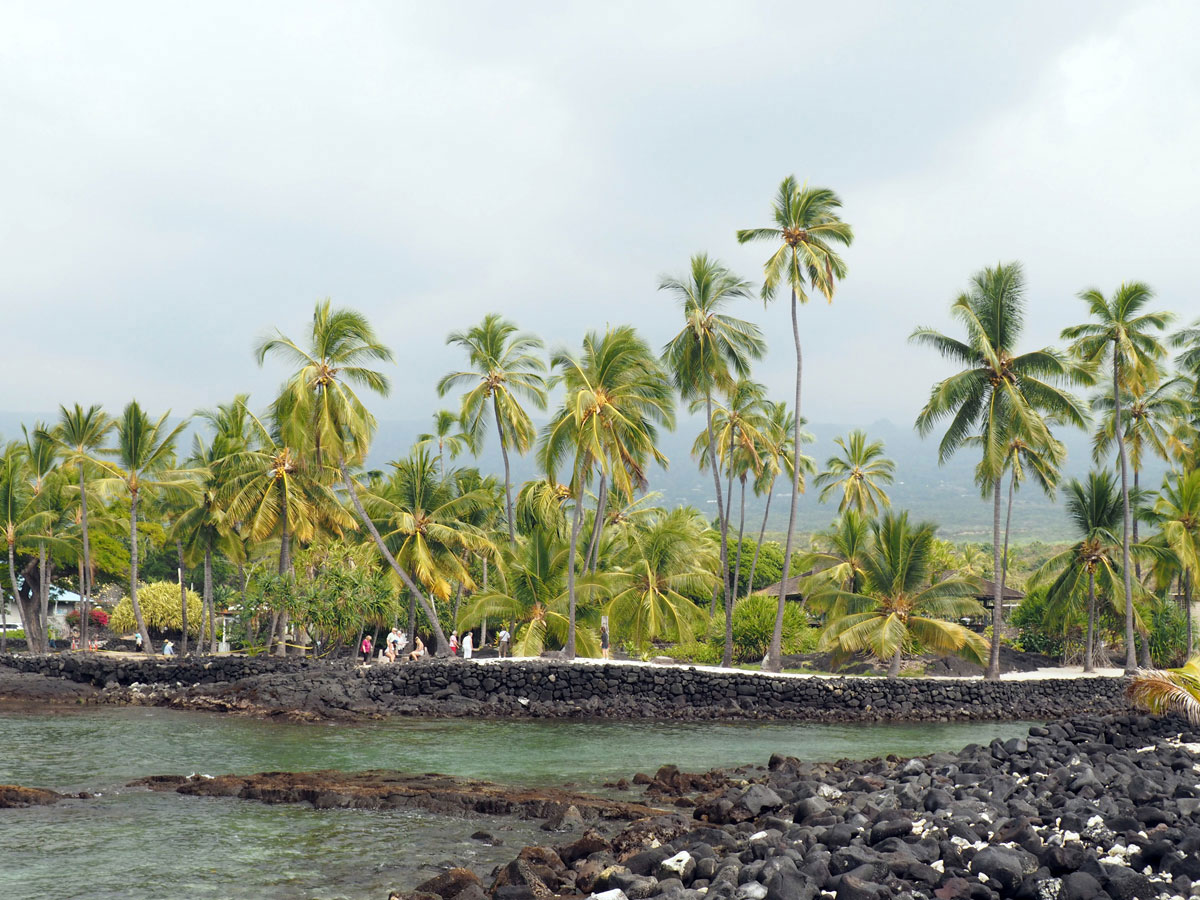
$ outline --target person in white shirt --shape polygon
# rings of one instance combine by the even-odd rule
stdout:
[[[511,636],[507,628],[502,627],[498,635],[499,657],[504,658],[509,655],[509,645]]]
[[[469,631],[464,636],[462,641],[463,657],[465,659],[471,659],[473,650],[473,632]]]
[[[168,639],[164,644],[162,650],[162,654],[165,656],[171,656],[175,655],[174,647],[173,643]]]

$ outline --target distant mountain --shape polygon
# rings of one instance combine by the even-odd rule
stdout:
[[[897,463],[897,483],[889,488],[894,508],[909,509],[915,518],[936,521],[943,537],[957,541],[991,541],[991,507],[974,484],[975,457],[967,450],[942,467],[937,464],[937,437],[922,441],[912,429],[883,420],[864,427],[870,437],[885,441],[887,455]],[[655,468],[650,471],[651,490],[661,493],[666,505],[689,504],[712,518],[717,512],[710,475],[700,472],[690,454],[691,444],[702,426],[701,419],[684,419],[674,433],[663,433],[659,446],[671,462],[666,470]],[[1014,541],[1063,540],[1069,536],[1062,505],[1044,497],[1035,487],[1028,485],[1017,493],[1013,515]],[[387,462],[405,454],[418,435],[431,427],[428,418],[416,420],[381,420],[368,462],[369,466],[383,468]],[[808,532],[826,527],[836,514],[836,506],[817,503],[815,490],[809,490],[799,501],[799,529]],[[1077,430],[1060,435],[1068,447],[1067,476],[1083,476],[1092,464],[1089,436]],[[807,426],[817,439],[806,451],[820,464],[836,450],[832,441],[860,424],[819,424]],[[22,422],[30,428],[36,420],[54,421],[55,415],[0,412],[0,435],[7,439],[20,438]],[[788,509],[787,485],[780,484],[772,505],[768,531],[778,533],[786,529]],[[484,471],[502,472],[502,463],[496,443],[490,434],[478,464]],[[754,497],[751,490],[747,497],[747,534],[757,534],[763,512],[763,498]],[[518,483],[536,474],[531,457],[511,457],[513,482]],[[1166,469],[1158,463],[1142,474],[1142,485],[1158,485]],[[189,446],[195,425],[184,432],[184,447]],[[738,509],[738,490],[735,482],[734,509]]]

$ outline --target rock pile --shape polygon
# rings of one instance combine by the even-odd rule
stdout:
[[[493,875],[489,888],[467,878],[433,880],[397,897],[431,900],[517,900],[555,895],[589,896],[599,900],[902,900],[924,898],[943,900],[1120,900],[1200,897],[1200,745],[1181,720],[1122,715],[1101,720],[1071,719],[1031,728],[1029,736],[921,758],[818,764],[775,755],[766,769],[738,770],[716,790],[696,798],[690,817],[679,813],[638,822],[610,840],[591,830],[572,843],[527,849]]]

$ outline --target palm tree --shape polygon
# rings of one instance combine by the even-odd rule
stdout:
[[[1132,681],[1128,689],[1128,695],[1135,704],[1159,715],[1174,712],[1186,717],[1193,726],[1200,726],[1200,656],[1189,660],[1185,666],[1177,669],[1143,671]]]
[[[933,523],[909,524],[907,513],[888,513],[872,526],[873,540],[871,549],[862,559],[862,586],[858,592],[840,591],[837,598],[844,607],[844,614],[832,619],[823,631],[820,647],[847,653],[867,651],[880,660],[890,660],[889,678],[897,678],[906,646],[942,653],[955,653],[982,664],[988,647],[986,639],[950,619],[979,613],[981,609],[973,597],[977,588],[974,580],[952,577],[930,581],[935,529]]]
[[[621,554],[619,567],[612,577],[611,597],[605,612],[638,647],[662,637],[689,643],[705,619],[704,611],[689,598],[713,589],[717,582],[715,571],[718,564],[703,538],[708,526],[697,511],[680,506],[669,512],[659,510],[645,526],[631,530],[625,552]]]
[[[137,597],[138,579],[138,530],[139,504],[146,494],[161,491],[186,491],[193,486],[189,471],[175,467],[174,442],[187,425],[186,420],[169,430],[167,423],[169,411],[153,422],[135,400],[128,403],[115,426],[116,446],[104,452],[114,460],[100,464],[110,477],[101,481],[101,488],[108,490],[119,487],[129,494],[130,506],[130,599],[138,629],[146,652],[154,652]]]
[[[513,623],[514,639],[511,647],[514,656],[540,656],[549,644],[563,648],[568,644],[571,628],[570,600],[567,583],[573,558],[567,545],[551,531],[537,529],[519,540],[516,547],[508,546],[503,579],[499,586],[476,593],[460,615],[457,623],[460,628],[471,628],[486,620]],[[584,602],[575,635],[579,651],[586,656],[593,657],[599,654],[598,628],[600,607],[592,602],[604,593],[611,576],[606,573],[581,574],[576,580],[575,588]]]
[[[39,509],[28,478],[28,461],[26,449],[22,444],[14,441],[7,444],[0,455],[0,523],[7,547],[10,584],[13,600],[20,612],[28,644],[31,648],[40,646],[39,622],[33,608],[23,605],[16,577],[15,553],[18,548],[34,543],[43,530],[50,513]],[[0,653],[7,652],[7,603],[0,601]]]
[[[1097,585],[1118,611],[1124,604],[1124,589],[1121,578],[1121,565],[1115,558],[1116,548],[1121,544],[1115,533],[1121,518],[1121,497],[1112,473],[1103,470],[1090,473],[1086,482],[1073,478],[1066,486],[1066,511],[1078,538],[1073,545],[1045,562],[1031,578],[1030,587],[1035,588],[1048,582],[1047,600],[1055,618],[1067,623],[1071,620],[1071,610],[1086,588],[1086,632],[1084,658],[1084,672],[1094,671]]]
[[[658,426],[674,427],[674,403],[665,373],[647,345],[631,326],[618,326],[603,333],[589,332],[584,339],[582,353],[577,356],[563,350],[554,355],[552,363],[565,390],[564,404],[545,428],[539,453],[540,461],[553,484],[556,471],[570,459],[574,510],[569,541],[568,593],[569,601],[569,628],[565,652],[568,659],[575,656],[576,565],[578,536],[583,523],[584,488],[597,470],[620,497],[629,498],[646,484],[645,471],[651,459],[665,465],[667,460],[656,447]]]
[[[1122,565],[1125,583],[1126,656],[1125,671],[1130,676],[1136,671],[1133,598],[1132,594],[1130,546],[1131,538],[1131,515],[1127,452],[1122,413],[1121,396],[1123,390],[1135,390],[1155,373],[1158,360],[1165,356],[1165,348],[1152,332],[1161,331],[1171,322],[1171,314],[1145,311],[1153,295],[1149,287],[1141,282],[1123,283],[1108,299],[1096,288],[1080,293],[1094,321],[1063,329],[1062,338],[1073,341],[1071,352],[1090,364],[1101,364],[1111,344],[1112,412],[1120,467],[1123,514]]]
[[[434,413],[434,432],[417,435],[417,446],[437,444],[440,477],[444,480],[446,476],[445,456],[448,451],[453,462],[463,451],[471,448],[470,434],[454,429],[461,427],[461,421],[459,416],[448,410],[440,410]]]
[[[1200,574],[1200,469],[1168,476],[1154,508],[1154,516],[1161,530],[1163,539],[1178,561],[1184,597],[1187,623],[1187,652],[1190,659],[1194,652],[1194,641],[1191,602],[1191,588]]]
[[[713,396],[716,391],[730,391],[735,380],[749,377],[751,362],[764,356],[766,345],[760,329],[755,325],[722,312],[732,301],[749,298],[752,288],[750,282],[741,280],[718,261],[702,253],[692,256],[689,274],[682,278],[663,276],[658,289],[666,291],[682,306],[684,326],[663,348],[662,358],[682,399],[686,401],[703,401],[706,417],[706,436],[704,451],[713,475],[720,532],[720,565],[725,609],[731,612],[735,585],[730,583],[728,573],[728,517],[722,493],[718,463],[718,446],[713,427]]]
[[[801,568],[813,573],[808,579],[807,592],[815,609],[828,613],[831,603],[844,593],[857,594],[865,580],[865,558],[872,548],[872,521],[856,508],[848,508],[830,528],[813,536],[813,549],[801,557]]]
[[[545,362],[534,352],[544,347],[541,339],[534,335],[518,332],[516,325],[495,314],[488,314],[478,326],[449,334],[446,343],[459,345],[467,351],[469,370],[449,373],[438,382],[437,389],[440,398],[459,386],[472,386],[462,397],[461,419],[471,446],[479,447],[489,418],[495,421],[505,472],[506,510],[510,543],[516,542],[509,456],[510,446],[523,456],[533,445],[535,430],[528,414],[521,404],[522,398],[539,410],[546,409]]]
[[[53,563],[48,558],[49,545],[67,546],[56,533],[56,525],[66,524],[66,511],[58,468],[58,447],[48,434],[46,424],[38,422],[32,433],[23,426],[26,467],[33,501],[38,509],[46,513],[42,534],[37,536],[37,592],[34,612],[37,619],[35,634],[39,648],[44,652],[49,652],[48,619],[49,585]]]
[[[829,457],[822,472],[816,476],[816,484],[822,487],[818,500],[824,502],[840,489],[839,514],[851,508],[872,516],[878,515],[881,507],[890,507],[890,499],[882,486],[894,482],[895,463],[884,455],[884,443],[880,440],[868,443],[866,432],[852,429],[846,440],[839,436],[834,442],[841,450],[841,454]]]
[[[927,436],[942,419],[950,418],[949,426],[939,445],[939,463],[943,463],[976,435],[984,452],[976,477],[992,489],[994,573],[1001,573],[1001,488],[1009,435],[1020,433],[1033,445],[1049,445],[1052,440],[1045,414],[1083,428],[1084,415],[1078,401],[1059,386],[1085,376],[1051,347],[1018,355],[1016,347],[1023,325],[1025,306],[1023,270],[1017,262],[984,269],[973,276],[970,288],[953,302],[950,315],[962,324],[968,336],[964,342],[929,328],[917,328],[909,340],[935,349],[945,358],[965,368],[935,385],[915,424],[919,434]],[[993,594],[993,635],[987,678],[999,679],[999,651],[1003,622],[1003,602],[998,576]]]
[[[442,481],[435,473],[435,463],[427,448],[418,445],[407,458],[392,463],[393,476],[368,496],[365,506],[380,526],[384,540],[400,564],[412,574],[432,599],[446,601],[451,597],[453,582],[473,591],[475,584],[464,561],[468,554],[495,556],[495,546],[484,531],[470,520],[481,512],[493,498],[490,492],[482,488],[459,493],[455,484]]]
[[[368,367],[371,362],[392,362],[392,351],[378,341],[367,318],[350,309],[333,309],[329,299],[317,303],[306,349],[279,332],[259,345],[256,354],[260,366],[268,355],[276,355],[299,367],[285,384],[276,406],[282,433],[291,446],[311,446],[319,469],[327,454],[335,461],[347,493],[361,521],[390,567],[423,607],[434,632],[437,655],[445,655],[449,648],[431,604],[390,552],[364,507],[348,468],[365,459],[376,421],[356,394],[353,386],[364,387],[386,397],[391,385],[385,375]]]
[[[831,303],[837,282],[846,276],[846,266],[834,246],[848,246],[853,240],[852,227],[840,219],[841,200],[832,190],[798,185],[794,177],[789,175],[781,184],[772,209],[775,226],[737,231],[738,243],[765,241],[779,245],[764,266],[763,300],[770,301],[782,283],[790,290],[792,328],[796,361],[796,374],[793,413],[800,417],[803,361],[797,307],[809,300],[809,290],[819,291]],[[799,468],[794,468],[788,529],[785,545],[783,571],[775,625],[766,666],[769,671],[779,672],[787,575],[790,570],[800,489]],[[794,437],[793,459],[801,458],[800,431]]]
[[[93,573],[91,559],[90,536],[88,512],[87,473],[96,466],[97,455],[105,442],[113,424],[99,405],[93,405],[85,410],[77,403],[70,409],[60,405],[59,422],[49,435],[59,447],[64,466],[75,466],[77,470],[80,505],[80,532],[82,551],[83,573],[81,586],[80,635],[83,646],[87,646]]]
[[[797,424],[794,416],[786,403],[766,400],[763,406],[763,422],[759,429],[760,441],[758,452],[761,468],[755,480],[754,489],[756,495],[766,495],[763,516],[757,541],[749,572],[748,591],[752,593],[759,556],[765,537],[776,480],[780,474],[786,475],[789,481],[794,483],[794,447]],[[802,493],[806,488],[805,475],[816,473],[815,459],[803,453],[800,458],[800,473],[798,479]],[[813,434],[802,430],[807,421],[800,419],[801,443],[811,443],[814,439]]]

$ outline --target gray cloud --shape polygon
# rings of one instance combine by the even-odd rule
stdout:
[[[401,358],[394,395],[375,405],[380,417],[422,417],[435,406],[433,382],[459,360],[443,336],[496,309],[555,342],[576,343],[585,329],[630,320],[659,345],[675,328],[675,310],[654,288],[659,273],[682,270],[691,252],[708,250],[755,278],[764,249],[736,247],[733,231],[765,220],[773,187],[788,172],[838,189],[857,232],[848,279],[832,306],[814,302],[804,314],[807,351],[806,415],[818,421],[910,420],[941,365],[904,343],[915,324],[945,324],[945,308],[973,270],[1002,258],[1026,261],[1031,283],[1030,342],[1046,343],[1082,311],[1074,292],[1134,277],[1152,282],[1170,307],[1200,314],[1187,266],[1200,134],[1200,65],[1190,47],[1200,14],[1189,2],[1058,4],[877,3],[814,11],[792,4],[9,4],[0,13],[0,101],[7,127],[0,154],[5,189],[0,215],[0,283],[14,406],[42,410],[77,400],[118,406],[135,393],[148,406],[184,412],[250,390],[265,400],[282,373],[255,369],[249,347],[271,327],[300,333],[316,298],[327,295],[366,312]],[[786,308],[747,304],[742,313],[764,324],[774,347],[760,374],[781,397],[789,392],[791,357]]]

